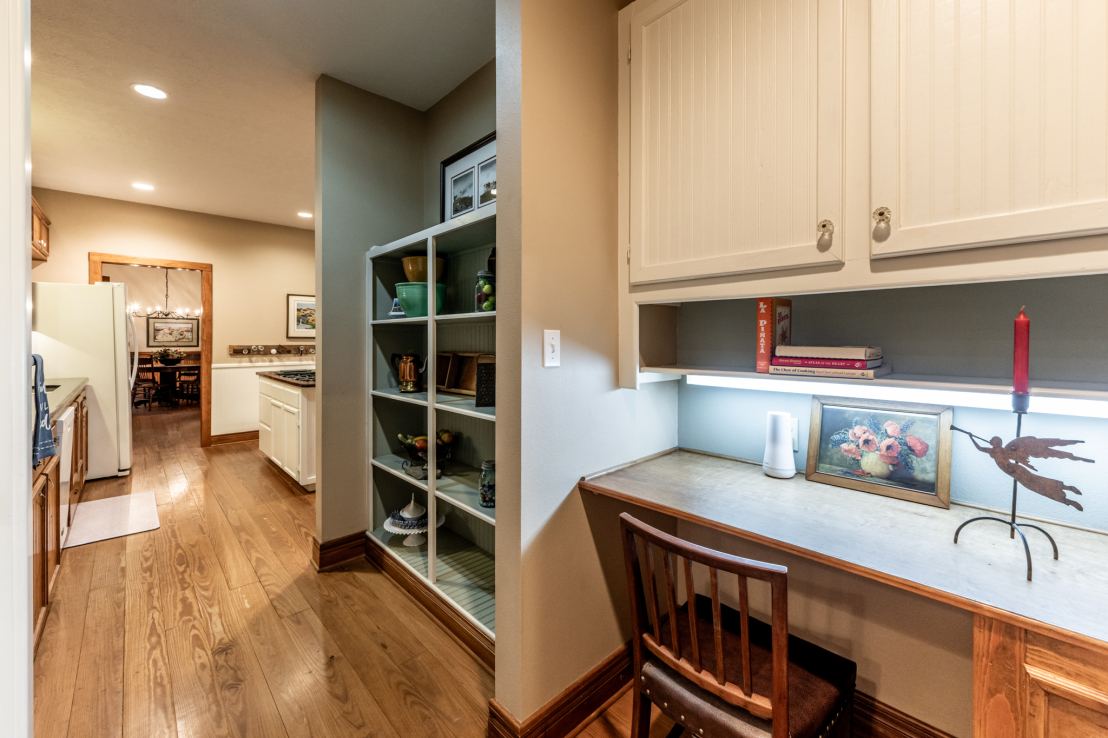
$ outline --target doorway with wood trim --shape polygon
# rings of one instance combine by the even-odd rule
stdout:
[[[213,269],[211,264],[165,259],[148,258],[89,252],[89,283],[94,284],[104,280],[104,265],[138,266],[195,271],[200,273],[200,297],[201,305],[199,313],[200,373],[200,447],[212,446],[211,388],[212,378],[212,327],[213,323],[212,308],[212,277]]]

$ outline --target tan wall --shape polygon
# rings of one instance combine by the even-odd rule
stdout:
[[[50,220],[50,260],[32,267],[32,281],[46,282],[87,283],[89,252],[201,262],[213,264],[213,363],[257,362],[269,360],[228,356],[229,344],[296,343],[286,337],[286,293],[314,294],[314,231],[37,188],[32,191]]]

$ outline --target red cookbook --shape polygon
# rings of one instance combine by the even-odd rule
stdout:
[[[791,345],[792,336],[791,321],[792,300],[780,298],[758,298],[757,303],[756,325],[757,329],[757,347],[756,372],[769,373],[776,346]]]

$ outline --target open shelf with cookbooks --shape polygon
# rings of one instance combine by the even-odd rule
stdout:
[[[461,614],[491,645],[495,637],[495,354],[496,348],[495,203],[384,246],[373,247],[367,254],[367,383],[371,412],[371,490],[373,525],[370,541],[378,555],[389,556],[424,583],[430,593]],[[427,529],[414,537],[404,533],[405,525]]]

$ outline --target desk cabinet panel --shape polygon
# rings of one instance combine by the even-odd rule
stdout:
[[[1108,736],[1108,643],[1104,650],[1081,647],[978,615],[975,620],[974,738],[1088,738]]]

